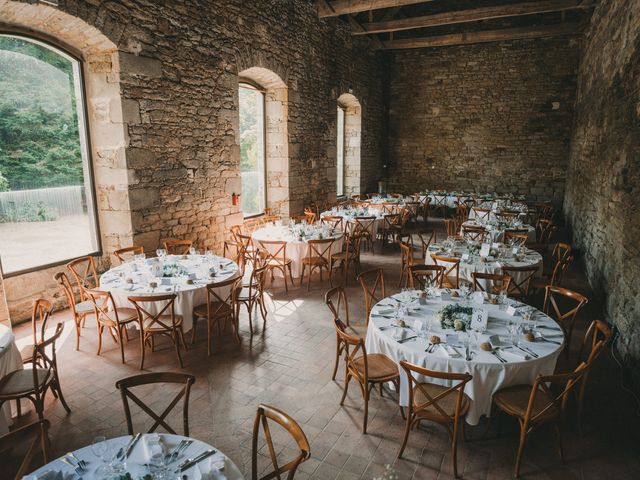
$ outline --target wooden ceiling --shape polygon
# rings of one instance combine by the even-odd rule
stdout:
[[[525,1],[501,0],[316,0],[319,18],[340,17],[349,22],[353,36],[368,36],[376,48],[387,50],[462,45],[520,39],[582,34],[598,0],[531,0]]]

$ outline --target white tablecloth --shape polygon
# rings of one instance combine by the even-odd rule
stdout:
[[[508,230],[526,230],[528,237],[527,243],[536,243],[536,232],[533,226],[524,224],[518,227],[508,228],[504,228],[496,226],[488,225],[472,220],[470,220],[463,223],[461,229],[461,236],[462,234],[462,227],[484,227],[488,232],[488,237],[494,242],[504,242],[504,233]]]
[[[500,208],[497,203],[493,202],[486,205],[480,206],[486,210],[489,210],[488,218],[481,218],[482,221],[486,223],[487,220],[492,221],[496,221],[497,219],[496,213],[500,211]],[[527,216],[528,210],[526,204],[514,204],[509,207],[506,207],[506,209],[511,209],[520,211],[518,217],[522,218]],[[479,207],[472,207],[468,214],[468,220],[477,220],[480,216],[476,209]],[[484,215],[488,215],[484,212],[480,212]]]
[[[203,460],[195,466],[166,478],[201,478],[197,470],[201,469],[212,474],[212,479],[243,480],[243,475],[235,464],[221,452],[217,452]],[[140,478],[151,472],[142,464],[149,463],[148,451],[145,442],[145,435],[137,442],[122,468],[134,478]],[[81,460],[87,462],[87,469],[82,475],[82,479],[99,479],[96,475],[96,469],[102,465],[101,460],[94,455],[89,445],[75,451],[74,455]],[[60,458],[58,458],[33,472],[28,478],[43,478],[47,476],[47,472],[61,472],[65,477],[78,478],[73,469]],[[171,473],[181,464],[187,458],[193,459],[201,453],[214,448],[201,441],[193,439],[193,443],[183,451],[173,463],[169,465]],[[180,441],[188,438],[179,435],[159,434],[160,440],[165,446],[166,451],[170,451],[178,445]],[[122,436],[107,441],[114,449],[125,448],[132,436]],[[224,465],[220,473],[210,466]]]
[[[381,331],[379,327],[390,325],[392,320],[387,318],[374,316],[382,304],[392,303],[387,297],[372,309],[366,340],[367,353],[383,353],[397,362],[404,360],[432,370],[459,373],[470,373],[474,378],[466,385],[465,392],[471,400],[471,405],[465,421],[472,425],[477,425],[482,415],[490,416],[492,396],[498,389],[519,384],[531,384],[539,374],[547,375],[554,372],[557,359],[562,349],[562,345],[540,340],[523,344],[538,354],[540,358],[521,359],[505,352],[501,354],[509,361],[504,364],[489,352],[478,349],[471,361],[466,361],[463,348],[456,349],[462,354],[459,358],[450,358],[441,347],[436,347],[433,353],[425,353],[429,339],[417,339],[400,344],[394,337],[394,330],[406,330],[405,335],[412,336],[416,334],[410,329],[389,328]],[[452,330],[442,330],[434,315],[447,303],[436,298],[427,300],[427,305],[420,306],[420,310],[404,318],[408,325],[412,325],[415,320],[432,322],[432,335],[438,335],[444,342],[447,333],[456,333]],[[494,305],[486,304],[481,307],[489,311],[489,320],[486,334],[480,335],[479,343],[486,341],[490,335],[506,336],[508,334],[506,324],[509,315]],[[539,330],[547,338],[563,343],[564,337],[560,328],[552,319],[538,311],[536,315]],[[400,366],[401,376],[399,399],[401,406],[408,406],[408,380]],[[554,329],[540,329],[541,324]],[[435,378],[428,381],[436,383]],[[418,377],[422,382],[426,379]]]
[[[10,328],[4,325],[0,325],[0,378],[1,378],[14,371],[20,370],[24,369],[20,353],[15,343],[15,338]],[[8,433],[9,427],[12,423],[11,416],[11,402],[5,402],[0,412],[0,435]]]
[[[358,216],[363,217],[376,217],[373,221],[372,232],[373,240],[377,237],[378,230],[384,226],[384,215],[379,207],[370,207],[367,212],[360,212],[357,215],[355,212],[335,211],[328,211],[321,213],[321,218],[327,216],[339,216],[343,218],[343,231],[348,232],[348,222],[354,222],[354,218]]]
[[[207,302],[206,285],[213,283],[220,283],[231,278],[240,276],[240,271],[237,264],[227,258],[215,256],[209,259],[202,255],[190,255],[184,256],[168,255],[163,262],[164,266],[171,265],[178,265],[184,272],[193,276],[193,284],[187,284],[186,278],[157,278],[152,275],[149,265],[158,259],[147,259],[144,264],[140,262],[130,262],[111,269],[100,277],[100,290],[110,291],[117,306],[122,307],[134,307],[128,300],[129,296],[152,295],[163,295],[176,292],[177,297],[174,304],[175,314],[183,316],[183,328],[185,332],[191,330],[193,323],[193,307]],[[149,309],[149,313],[157,313],[152,303],[144,303],[144,307]],[[229,287],[224,287],[218,294],[225,299],[229,292]],[[209,268],[215,268],[217,273],[214,277],[209,277]],[[148,282],[152,279],[158,284],[158,288],[151,288]],[[127,279],[133,280],[134,284],[128,284]]]
[[[302,259],[306,257],[308,253],[308,246],[307,239],[300,240],[294,237],[290,231],[288,226],[282,226],[268,225],[253,232],[252,237],[255,247],[260,248],[259,241],[287,241],[286,256],[292,260],[292,274],[294,278],[300,278],[302,270]],[[342,250],[344,236],[342,232],[335,232],[324,238],[332,238],[335,240],[331,248],[331,254],[338,253]],[[268,246],[267,249],[272,253],[276,253],[279,247],[275,246]],[[282,276],[282,272],[276,269],[273,273],[277,276]],[[322,248],[318,245],[317,249],[322,252]],[[296,228],[303,228],[299,226]]]

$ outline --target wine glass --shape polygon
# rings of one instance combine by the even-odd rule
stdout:
[[[163,248],[158,248],[156,251],[157,256],[161,259],[164,259],[167,253],[165,249]]]
[[[98,478],[106,474],[107,468],[106,463],[106,459],[108,451],[108,446],[105,436],[96,436],[93,440],[91,446],[91,451],[97,458],[101,460],[102,464],[96,471],[96,474]],[[99,475],[97,472],[102,472]]]
[[[196,255],[197,251],[195,247],[194,246],[190,246],[189,249],[189,254],[192,256]]]

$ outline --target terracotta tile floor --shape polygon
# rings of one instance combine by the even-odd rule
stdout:
[[[368,434],[361,434],[362,404],[359,388],[351,386],[344,408],[339,406],[343,375],[340,370],[336,381],[331,381],[335,340],[331,318],[322,298],[330,283],[314,280],[311,291],[297,285],[286,294],[281,280],[269,287],[269,319],[264,329],[259,321],[255,335],[249,335],[246,317],[241,318],[242,344],[238,347],[229,336],[215,337],[214,354],[207,358],[203,335],[185,356],[185,371],[196,375],[190,406],[190,435],[212,444],[227,454],[249,477],[252,422],[257,404],[264,402],[287,411],[301,424],[311,444],[312,458],[301,466],[296,479],[344,480],[369,479],[383,475],[386,465],[391,465],[398,479],[443,479],[452,477],[451,461],[445,429],[429,423],[412,434],[403,460],[395,460],[404,424],[391,396],[374,394],[371,401]],[[637,450],[640,428],[637,407],[630,396],[620,388],[620,373],[607,350],[593,372],[587,398],[584,436],[578,435],[573,417],[564,431],[565,465],[557,457],[553,430],[542,429],[529,437],[521,471],[524,478],[574,479],[640,479],[640,457]],[[107,339],[102,356],[96,356],[96,336],[93,323],[89,320],[83,332],[80,351],[76,351],[71,324],[66,325],[64,340],[59,348],[59,362],[63,392],[73,412],[67,416],[58,401],[49,396],[46,417],[52,422],[51,437],[56,456],[89,443],[95,435],[120,436],[127,431],[116,379],[140,373],[137,336],[126,347],[126,365],[121,364],[117,345]],[[472,440],[459,444],[459,471],[465,479],[499,479],[511,477],[518,431],[515,421],[505,418],[500,439],[493,430],[482,440],[483,425],[468,429]],[[397,291],[400,258],[397,249],[391,246],[382,254],[363,254],[363,268],[384,267],[389,292]],[[162,342],[158,351],[146,357],[146,371],[179,370],[173,348]],[[364,306],[361,290],[352,279],[347,287],[352,318],[362,323]],[[163,408],[170,389],[149,389],[147,398],[159,410]],[[567,286],[589,293],[576,266]],[[592,303],[580,322],[579,335],[587,321],[600,315],[599,306]],[[293,445],[285,435],[277,435],[278,448],[285,454]],[[5,453],[0,466],[0,477],[9,478],[10,457]],[[23,344],[30,331],[25,324],[15,329]],[[133,416],[137,427],[151,424],[141,415]],[[35,418],[32,411],[18,421],[18,425]],[[181,432],[180,419],[173,415],[170,420]],[[55,319],[67,319],[67,312],[61,312]],[[266,456],[261,456],[261,468],[267,466]],[[563,358],[558,369],[562,370],[568,364]]]

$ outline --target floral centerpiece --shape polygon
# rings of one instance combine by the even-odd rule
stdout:
[[[437,318],[440,323],[442,329],[453,329],[459,331],[465,331],[467,326],[468,319],[472,315],[473,309],[472,307],[467,307],[457,304],[449,304],[440,309],[437,314]]]
[[[162,273],[162,277],[177,277],[187,275],[188,272],[182,267],[176,264],[167,264],[163,266]]]

